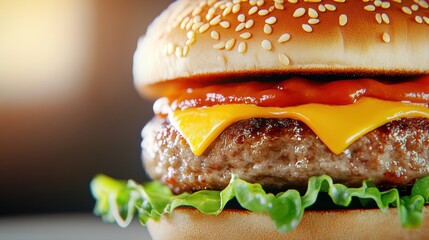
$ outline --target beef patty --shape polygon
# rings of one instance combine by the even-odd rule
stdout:
[[[233,173],[246,181],[261,183],[265,189],[282,190],[290,188],[305,188],[308,179],[312,176],[326,174],[332,177],[335,182],[342,183],[348,186],[359,186],[363,180],[371,179],[377,186],[407,186],[429,173],[429,121],[425,119],[402,119],[394,121],[370,132],[353,143],[341,154],[337,155],[331,152],[309,127],[302,122],[290,119],[264,119],[256,118],[237,122],[226,129],[210,146],[201,156],[195,156],[186,141],[170,123],[167,118],[159,118],[155,117],[143,130],[142,154],[146,171],[152,178],[159,180],[169,186],[175,193],[195,191],[205,189],[212,189],[221,190],[227,186]]]

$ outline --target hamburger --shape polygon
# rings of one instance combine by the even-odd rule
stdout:
[[[154,99],[154,118],[143,128],[142,155],[145,170],[154,181],[144,184],[133,181],[119,181],[103,175],[95,176],[91,186],[96,202],[95,212],[106,220],[126,227],[136,213],[142,223],[147,224],[154,239],[182,239],[351,238],[424,238],[429,232],[429,107],[429,4],[424,0],[381,1],[309,0],[177,0],[151,24],[145,36],[140,39],[134,59],[135,86],[142,95]]]

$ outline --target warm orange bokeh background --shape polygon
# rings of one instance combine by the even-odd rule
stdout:
[[[91,211],[94,204],[89,192],[89,182],[94,175],[101,172],[120,178],[146,179],[140,159],[140,130],[152,116],[151,103],[139,97],[132,85],[132,57],[138,37],[144,33],[148,23],[169,4],[169,0],[27,0],[0,0],[0,216],[6,214],[45,212]]]

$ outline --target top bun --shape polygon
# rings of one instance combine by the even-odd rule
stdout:
[[[140,39],[134,58],[135,85],[143,92],[147,86],[156,83],[197,76],[185,81],[202,81],[202,76],[221,77],[248,74],[333,74],[374,75],[387,74],[392,75],[408,73],[420,74],[429,72],[429,14],[428,3],[424,0],[395,0],[389,1],[349,0],[222,0],[177,0],[151,24],[145,37]]]

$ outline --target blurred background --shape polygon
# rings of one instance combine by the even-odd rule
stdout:
[[[140,158],[140,133],[143,126],[152,116],[152,104],[137,95],[132,82],[132,58],[138,37],[145,33],[148,24],[172,1],[167,0],[0,0],[0,217],[46,213],[91,212],[94,204],[89,189],[90,179],[99,172],[123,179],[132,178],[142,182],[146,179]]]

